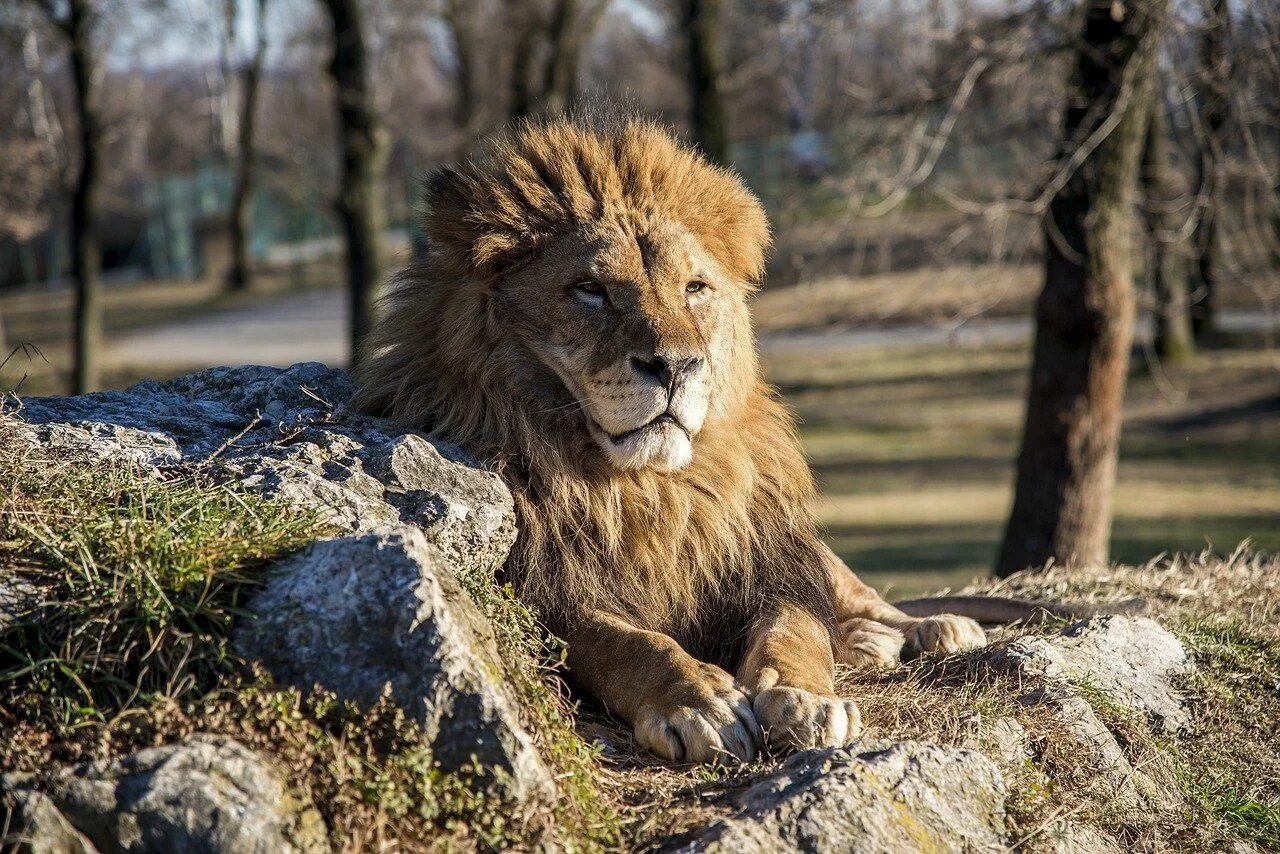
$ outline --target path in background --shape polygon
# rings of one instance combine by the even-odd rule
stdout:
[[[226,364],[258,364],[284,366],[303,361],[316,361],[334,365],[345,365],[349,357],[346,294],[338,289],[294,294],[265,300],[250,306],[219,310],[177,322],[158,325],[108,342],[106,361],[111,368],[130,368],[143,375],[150,369],[180,370]]]

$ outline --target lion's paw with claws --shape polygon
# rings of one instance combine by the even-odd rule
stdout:
[[[750,700],[736,685],[728,673],[711,665],[703,665],[696,679],[672,687],[666,697],[641,709],[635,720],[635,736],[637,743],[665,760],[678,763],[702,763],[733,760],[748,762],[755,758],[762,734],[753,714]]]
[[[752,704],[756,719],[763,731],[765,740],[771,748],[787,751],[821,747],[843,746],[854,740],[862,731],[861,716],[856,702],[832,696],[822,696],[803,689],[781,686],[762,690],[755,697]]]
[[[949,654],[983,647],[987,641],[985,632],[977,622],[969,618],[950,614],[945,614],[919,620],[904,631],[906,652],[911,655],[934,653]]]

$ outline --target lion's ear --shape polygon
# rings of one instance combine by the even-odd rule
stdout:
[[[491,183],[479,179],[471,163],[456,167],[441,167],[430,174],[425,182],[422,227],[430,243],[463,259],[482,274],[491,273],[511,260],[520,243],[519,236],[523,229],[508,200],[502,198]]]

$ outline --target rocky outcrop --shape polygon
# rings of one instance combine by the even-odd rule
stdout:
[[[504,679],[488,623],[449,570],[448,557],[413,527],[396,531],[361,535],[319,542],[276,565],[264,590],[247,607],[257,617],[242,622],[235,640],[241,652],[264,663],[277,679],[305,688],[318,684],[338,695],[372,705],[385,691],[424,725],[433,746],[433,756],[446,770],[455,771],[475,766],[518,801],[552,796],[553,781],[520,720],[519,703]]]
[[[516,537],[512,498],[500,479],[457,448],[347,409],[352,388],[344,373],[315,363],[282,369],[264,367],[214,368],[164,382],[145,381],[128,389],[67,398],[39,398],[24,400],[17,431],[29,441],[70,450],[90,460],[117,459],[159,473],[169,466],[194,465],[290,507],[318,514],[337,533],[276,564],[233,639],[242,652],[262,663],[279,681],[308,688],[318,684],[341,698],[372,704],[386,691],[428,730],[434,758],[445,771],[463,771],[484,785],[520,801],[550,798],[555,790],[550,773],[538,757],[496,653],[487,621],[460,586],[458,575],[484,580],[500,567]],[[0,620],[21,608],[33,608],[18,580],[0,588]]]
[[[1153,727],[1169,734],[1185,728],[1190,721],[1179,683],[1192,672],[1190,658],[1179,640],[1153,620],[1143,617],[1104,616],[1071,624],[1054,637],[1027,636],[994,648],[982,657],[987,666],[1004,674],[1026,679],[1047,679],[1098,691],[1112,703],[1145,714]]]
[[[158,470],[168,465],[215,462],[221,474],[270,498],[315,513],[345,532],[360,532],[404,524],[416,526],[464,571],[492,572],[502,563],[516,536],[512,500],[500,479],[455,447],[350,411],[345,407],[354,389],[343,372],[306,362],[287,369],[254,366],[213,368],[165,382],[145,381],[123,391],[107,391],[76,397],[26,399],[18,414],[27,438],[45,445],[73,449],[90,459],[117,459]]]
[[[1005,784],[995,764],[977,752],[917,742],[884,742],[802,752],[734,799],[734,813],[691,835],[673,842],[663,850],[685,852],[798,851],[868,851],[909,854],[922,851],[982,852],[1006,848]]]
[[[5,844],[34,852],[61,851],[191,852],[195,854],[273,854],[280,851],[316,854],[329,851],[325,827],[317,811],[287,788],[277,772],[262,757],[230,738],[196,736],[180,744],[148,749],[117,760],[67,767],[47,776],[7,775],[0,779],[0,789],[12,812]]]

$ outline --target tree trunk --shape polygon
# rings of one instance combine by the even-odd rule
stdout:
[[[694,141],[708,158],[719,164],[728,164],[728,138],[720,83],[722,62],[719,47],[719,24],[720,0],[684,0],[684,27],[686,32],[691,93],[691,122]]]
[[[471,7],[463,0],[449,0],[445,6],[444,19],[454,38],[457,67],[456,86],[456,97],[454,103],[454,124],[467,138],[478,130],[484,106],[481,102],[479,88],[480,79],[477,67],[477,41],[469,17]]]
[[[1001,575],[1053,561],[1068,564],[1096,564],[1107,560],[1120,423],[1134,313],[1130,236],[1131,211],[1148,111],[1154,54],[1169,0],[1138,0],[1120,5],[1111,0],[1090,0],[1069,94],[1058,161],[1066,169],[1072,154],[1102,129],[1101,140],[1053,197],[1044,222],[1046,253],[1044,286],[1036,305],[1036,332],[1022,444],[1017,464],[1014,502],[995,570]]]
[[[548,35],[548,51],[543,72],[543,106],[549,114],[561,114],[569,109],[576,98],[576,84],[582,42],[589,38],[589,31],[580,35],[575,34],[575,24],[580,5],[578,0],[556,0],[553,7]],[[598,6],[602,9],[606,3],[600,2]]]
[[[537,108],[537,88],[531,78],[533,67],[532,60],[540,24],[536,14],[527,4],[527,0],[507,0],[506,7],[505,25],[515,30],[515,37],[511,62],[510,100],[508,113],[510,120],[517,120],[533,115]]]
[[[1191,300],[1191,319],[1196,341],[1202,341],[1213,332],[1218,270],[1218,206],[1222,185],[1228,103],[1230,32],[1230,15],[1227,0],[1205,0],[1203,31],[1200,42],[1200,123],[1201,137],[1197,165],[1197,190],[1202,209],[1192,240],[1197,259],[1194,268],[1194,288]]]
[[[229,218],[232,256],[228,279],[228,288],[233,291],[246,291],[250,285],[249,237],[250,225],[250,203],[253,180],[255,119],[261,73],[267,46],[266,33],[266,12],[267,0],[257,0],[257,31],[254,52],[241,71],[241,112],[238,124],[237,154],[238,158]]]
[[[566,113],[574,107],[579,98],[578,84],[582,55],[609,6],[610,0],[598,0],[586,9],[579,0],[557,0],[553,8],[549,32],[549,45],[543,77],[543,105],[546,112],[553,115]]]
[[[100,174],[100,149],[102,133],[98,109],[97,72],[92,42],[91,0],[70,0],[64,25],[68,40],[75,110],[77,115],[81,162],[72,200],[70,229],[72,274],[76,289],[74,313],[74,363],[72,379],[72,393],[80,394],[96,390],[100,382],[98,359],[101,340],[101,321],[99,301],[99,272],[100,258],[95,232],[95,207]]]
[[[330,67],[338,116],[342,166],[341,183],[335,207],[343,227],[346,247],[346,267],[350,299],[350,332],[352,365],[358,363],[362,354],[360,349],[373,320],[379,268],[379,240],[383,217],[380,181],[384,148],[368,74],[366,50],[360,16],[361,0],[322,0],[333,24],[333,55]]]
[[[1145,200],[1145,224],[1150,243],[1150,271],[1155,299],[1155,351],[1165,363],[1184,362],[1194,354],[1195,345],[1189,313],[1189,256],[1177,235],[1179,224],[1173,212],[1182,196],[1169,159],[1166,123],[1162,98],[1154,96],[1144,147],[1142,172]]]

